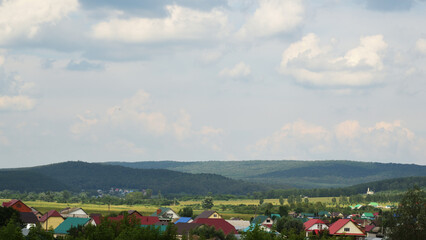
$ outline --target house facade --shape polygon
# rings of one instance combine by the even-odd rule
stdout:
[[[330,235],[339,236],[354,236],[356,240],[364,240],[366,235],[362,229],[351,219],[339,219],[339,220],[335,222],[331,225],[329,227],[329,233]]]
[[[44,215],[39,219],[42,229],[48,230],[51,229],[53,230],[57,228],[64,220],[64,219],[61,214],[59,214],[56,210],[52,210],[50,211]]]

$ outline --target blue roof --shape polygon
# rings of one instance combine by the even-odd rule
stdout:
[[[89,221],[90,221],[90,218],[78,218],[70,217],[66,219],[54,230],[55,235],[56,234],[68,234],[68,232],[72,227],[83,226]]]
[[[191,217],[182,217],[178,219],[175,223],[175,224],[178,223],[182,222],[183,223],[188,223],[191,219]]]

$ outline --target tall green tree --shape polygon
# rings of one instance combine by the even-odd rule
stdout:
[[[193,210],[192,208],[188,206],[189,207],[185,207],[178,211],[180,212],[178,214],[182,217],[192,217],[193,215]]]
[[[384,225],[391,231],[387,231],[389,237],[393,240],[403,240],[407,239],[414,240],[423,240],[426,235],[426,197],[425,192],[418,187],[413,188],[408,190],[404,195],[397,209],[393,212],[385,217]]]
[[[210,209],[214,206],[213,199],[212,197],[205,197],[201,204],[204,210],[205,209]]]
[[[280,196],[279,198],[279,202],[281,206],[285,203],[284,202],[283,196]]]

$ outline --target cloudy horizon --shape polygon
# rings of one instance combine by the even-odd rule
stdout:
[[[348,1],[332,0],[311,1],[303,0],[154,0],[150,1],[42,0],[0,0],[0,168],[22,167],[77,160],[90,162],[167,160],[184,161],[231,160],[342,160],[426,164],[426,111],[424,105],[426,101],[426,30],[422,23],[426,22],[426,0],[352,0]]]

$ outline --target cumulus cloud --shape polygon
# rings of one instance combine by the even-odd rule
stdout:
[[[426,54],[426,39],[421,38],[417,40],[416,43],[416,48],[420,53],[425,54]]]
[[[29,96],[33,92],[34,84],[33,82],[25,81],[15,72],[11,73],[7,72],[4,66],[5,58],[0,55],[0,111],[25,111],[32,110],[36,104],[36,100]]]
[[[334,128],[329,128],[301,121],[286,124],[278,131],[267,137],[261,139],[254,144],[249,146],[248,150],[254,153],[254,156],[258,156],[269,155],[281,159],[334,159],[338,158],[343,159],[386,161],[418,162],[426,157],[426,151],[424,147],[426,140],[417,136],[409,129],[403,126],[400,121],[388,122],[378,122],[370,127],[363,127],[357,120],[350,120],[339,123]]]
[[[52,24],[66,16],[71,12],[76,10],[78,7],[78,0],[64,0],[60,1],[54,0],[34,1],[30,0],[3,0],[0,5],[0,44],[3,44],[16,38],[33,38],[37,33],[42,25],[48,23]]]
[[[93,26],[93,37],[98,39],[132,43],[140,43],[161,41],[174,40],[194,40],[216,38],[226,35],[228,31],[228,22],[227,17],[224,12],[218,9],[213,9],[209,12],[201,11],[175,5],[169,5],[165,7],[169,15],[165,18],[140,18],[136,17],[125,19],[114,18],[108,21],[99,23]]]
[[[107,137],[114,140],[105,144],[117,144],[118,148],[122,150],[126,149],[137,154],[141,154],[147,151],[145,146],[139,146],[134,139],[165,139],[176,144],[182,143],[201,144],[206,145],[215,150],[220,150],[220,145],[216,138],[223,133],[223,130],[203,125],[199,131],[192,126],[191,117],[185,110],[181,110],[177,118],[170,117],[158,109],[154,109],[151,100],[150,94],[140,89],[134,96],[123,100],[120,104],[109,108],[105,111],[100,113],[95,113],[91,111],[87,111],[83,114],[78,114],[76,118],[77,121],[70,127],[69,132],[78,140],[84,139],[94,142],[104,141],[106,139],[105,134],[116,135]]]
[[[377,35],[361,37],[359,46],[347,51],[345,55],[340,57],[336,57],[332,45],[321,46],[319,37],[312,33],[310,33],[298,41],[292,44],[283,52],[280,67],[280,73],[291,76],[299,83],[307,85],[328,88],[338,88],[361,87],[372,85],[381,82],[384,73],[383,68],[382,56],[387,47],[387,43],[383,39],[383,35]]]
[[[237,64],[232,68],[231,69],[225,68],[218,74],[221,76],[234,77],[232,78],[239,77],[245,77],[249,75],[250,75],[251,71],[250,67],[246,64],[243,62],[241,62]]]
[[[302,23],[304,12],[304,7],[301,0],[259,0],[259,6],[256,10],[253,15],[248,18],[247,21],[236,34],[237,38],[242,39],[253,37],[266,37],[281,33],[292,31]]]

